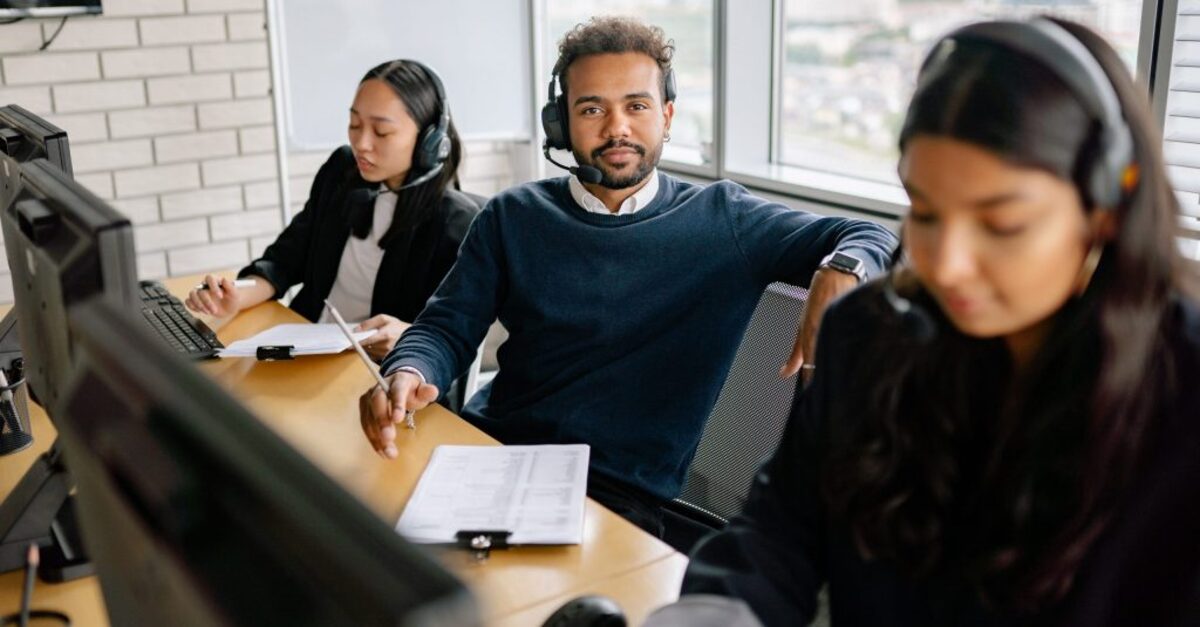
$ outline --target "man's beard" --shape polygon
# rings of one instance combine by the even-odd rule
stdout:
[[[649,153],[644,146],[630,142],[619,140],[610,140],[591,152],[590,159],[585,159],[576,151],[574,155],[578,163],[591,166],[599,170],[602,176],[599,185],[609,189],[625,189],[639,184],[653,171],[661,157],[662,143],[658,143]],[[600,159],[604,151],[618,147],[629,148],[634,150],[640,157],[633,172],[626,175],[619,175]]]

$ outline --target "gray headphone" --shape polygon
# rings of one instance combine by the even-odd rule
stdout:
[[[420,68],[429,78],[434,87],[437,96],[440,113],[437,123],[426,127],[422,132],[418,140],[414,156],[415,165],[420,169],[435,173],[440,170],[451,153],[451,141],[449,137],[450,115],[445,91],[439,75],[431,68],[415,60],[408,60],[408,62]]]

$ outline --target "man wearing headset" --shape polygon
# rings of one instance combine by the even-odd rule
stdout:
[[[474,223],[451,273],[382,365],[391,389],[366,392],[359,403],[364,432],[381,456],[396,457],[395,430],[407,413],[431,403],[470,363],[489,326],[498,317],[511,335],[499,352],[500,374],[465,407],[463,417],[506,444],[585,443],[591,445],[589,496],[652,533],[662,535],[661,503],[676,496],[737,348],[763,289],[774,280],[809,286],[808,315],[783,375],[794,375],[813,354],[812,342],[821,313],[832,299],[884,269],[897,240],[889,231],[869,222],[815,216],[751,196],[745,189],[726,180],[703,188],[656,171],[674,111],[673,48],[661,30],[626,18],[595,18],[569,32],[562,41],[551,96],[543,114],[548,147],[571,148],[579,165],[570,176],[525,184],[496,195]]]

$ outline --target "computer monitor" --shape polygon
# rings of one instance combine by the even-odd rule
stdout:
[[[66,132],[37,115],[15,104],[0,107],[0,152],[14,160],[19,164],[38,158],[45,158],[69,176],[73,176],[68,138]]]
[[[137,283],[132,228],[129,220],[84,188],[56,166],[41,158],[18,164],[15,159],[0,154],[0,174],[8,173],[4,180],[14,187],[6,205],[0,205],[0,220],[13,287],[14,306],[3,326],[11,327],[11,317],[15,315],[26,386],[53,419],[56,415],[65,383],[72,372],[74,357],[66,313],[70,305],[95,296],[112,300],[131,312],[138,311]],[[90,574],[90,566],[74,526],[73,500],[68,497],[72,484],[55,446],[39,458],[0,505],[0,573],[22,567],[25,551],[32,542],[44,547],[40,573],[45,580],[57,581]]]
[[[5,160],[2,167],[19,169],[17,189],[7,206],[0,209],[0,219],[13,285],[14,309],[25,362],[24,370],[32,393],[53,418],[63,384],[72,366],[71,344],[66,321],[66,309],[72,304],[100,293],[126,305],[129,311],[138,311],[138,290],[132,225],[129,220],[44,158],[17,165]]]
[[[478,609],[464,586],[420,549],[412,545],[278,437],[221,388],[156,339],[142,323],[106,299],[96,299],[70,308],[70,326],[80,350],[78,367],[56,420],[66,461],[77,479],[77,512],[113,624],[128,625],[414,625],[479,625]]]

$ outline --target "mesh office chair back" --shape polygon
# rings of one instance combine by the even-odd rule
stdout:
[[[796,385],[795,378],[780,379],[777,368],[790,356],[799,322],[805,311],[807,290],[775,282],[765,291],[758,304],[706,426],[681,494],[672,508],[712,528],[723,527],[726,521],[740,511],[745,502],[752,480],[760,465],[774,452],[781,438],[791,407]]]

